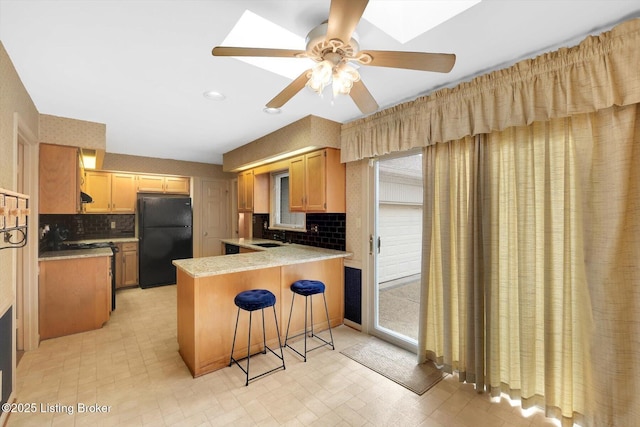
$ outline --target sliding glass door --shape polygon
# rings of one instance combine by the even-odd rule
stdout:
[[[370,252],[374,259],[374,292],[373,305],[374,335],[413,351],[417,348],[419,310],[420,306],[420,282],[421,266],[423,181],[421,152],[400,157],[396,156],[379,159],[374,162],[374,219],[370,242]]]

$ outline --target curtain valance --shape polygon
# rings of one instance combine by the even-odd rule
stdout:
[[[595,111],[616,105],[623,106],[640,102],[640,19],[631,19],[597,36],[590,36],[575,47],[565,48],[522,61],[508,68],[492,72],[450,89],[442,89],[430,95],[387,109],[365,118],[343,125],[341,135],[342,161],[347,162],[463,138],[467,136],[504,130],[509,127],[527,125],[535,122]]]

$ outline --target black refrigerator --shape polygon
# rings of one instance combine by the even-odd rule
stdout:
[[[173,260],[193,257],[192,244],[192,206],[190,197],[182,197],[139,195],[138,200],[139,265],[139,284],[141,288],[147,288],[172,284],[176,284],[176,270],[172,263]]]

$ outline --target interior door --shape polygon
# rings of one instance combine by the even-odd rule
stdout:
[[[222,255],[220,239],[232,237],[230,229],[229,210],[229,185],[228,181],[222,180],[202,180],[202,191],[201,230],[202,234],[201,239],[201,257]]]
[[[421,152],[408,155],[381,158],[375,161],[373,174],[374,186],[373,208],[374,216],[370,246],[373,263],[374,288],[371,311],[373,315],[373,334],[381,338],[415,352],[417,347],[420,293],[422,232],[422,185],[423,181]]]

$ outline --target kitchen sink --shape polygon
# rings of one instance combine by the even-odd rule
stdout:
[[[257,246],[265,248],[271,248],[283,246],[281,244],[277,243],[256,243],[255,246]]]

